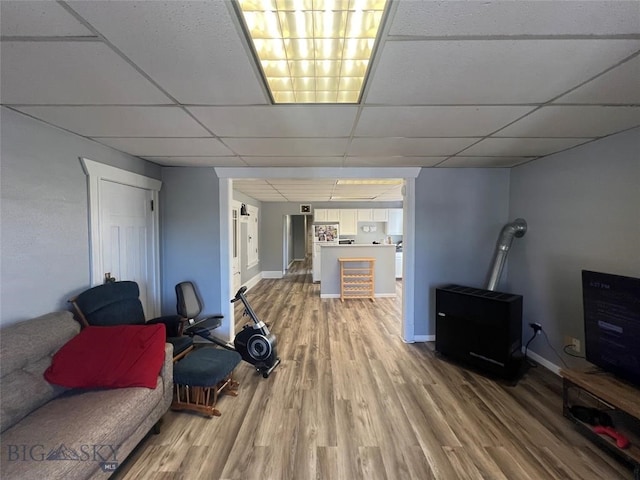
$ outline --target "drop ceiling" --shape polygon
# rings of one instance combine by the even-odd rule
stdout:
[[[228,0],[184,2],[120,1],[4,1],[0,2],[1,66],[1,105],[50,124],[164,166],[287,167],[360,167],[366,179],[368,167],[414,167],[441,168],[512,167],[640,125],[640,1],[429,1],[397,0],[392,3],[360,105],[272,105]],[[237,189],[262,201],[325,201],[336,189],[336,179],[276,180],[236,181]],[[399,199],[399,187],[382,192],[368,188],[383,199]]]

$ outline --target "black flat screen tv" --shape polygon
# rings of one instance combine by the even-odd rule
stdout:
[[[585,335],[585,355],[587,361],[640,387],[640,278],[636,278],[605,273],[582,270],[582,281]]]

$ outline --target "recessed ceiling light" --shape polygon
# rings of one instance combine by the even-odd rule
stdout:
[[[358,103],[380,27],[384,17],[387,0],[237,0],[240,16],[249,36],[274,103]]]

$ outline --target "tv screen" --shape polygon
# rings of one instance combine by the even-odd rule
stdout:
[[[640,278],[635,278],[611,274],[582,270],[582,279],[585,334],[585,354],[587,360],[599,367],[640,386]]]

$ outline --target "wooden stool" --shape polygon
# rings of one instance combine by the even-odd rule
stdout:
[[[210,347],[205,347],[196,350],[188,355],[182,360],[174,364],[174,399],[171,406],[172,410],[192,410],[210,416],[221,416],[220,412],[216,407],[219,395],[224,394],[236,396],[239,383],[233,380],[232,375],[234,369],[241,360],[241,355],[234,351],[227,350]]]

